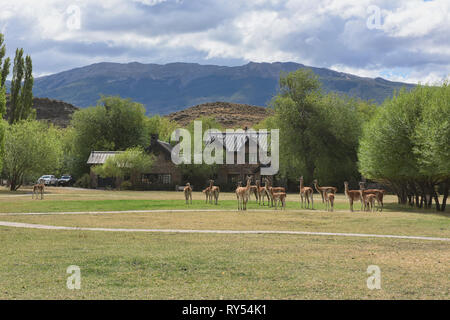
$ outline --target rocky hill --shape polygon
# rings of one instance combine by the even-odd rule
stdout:
[[[46,98],[38,98],[34,97],[33,100],[33,106],[36,110],[36,116],[37,120],[47,121],[61,127],[65,127],[69,124],[72,114],[79,109],[71,104],[67,103],[63,101]],[[7,110],[9,110],[9,96],[7,96]],[[8,118],[6,114],[6,119]]]
[[[343,93],[366,100],[374,100],[380,103],[393,94],[394,90],[404,87],[411,88],[415,85],[389,81],[379,78],[365,78],[324,68],[309,67],[301,64],[289,62],[261,63],[251,63],[241,66],[231,67],[212,65],[201,65],[193,63],[172,63],[163,65],[153,64],[144,64],[135,62],[124,64],[103,62],[35,79],[33,91],[35,96],[46,97],[65,101],[77,106],[84,107],[95,105],[101,95],[119,95],[125,98],[130,98],[145,105],[148,114],[159,114],[164,115],[181,110],[187,106],[197,105],[213,101],[226,101],[243,104],[265,106],[277,92],[280,72],[290,72],[302,68],[309,68],[317,75],[322,83],[325,92],[336,92]]]
[[[203,117],[212,117],[225,128],[238,128],[251,127],[270,115],[271,110],[264,107],[224,102],[215,102],[211,103],[207,103],[195,106],[167,115],[166,117],[177,122],[180,126],[184,126],[193,120]]]

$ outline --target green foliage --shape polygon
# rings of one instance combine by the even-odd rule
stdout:
[[[150,169],[154,160],[152,156],[147,154],[141,147],[129,148],[124,152],[108,158],[103,165],[94,167],[92,169],[96,175],[106,178],[111,177],[118,178],[121,180],[127,177],[130,177],[130,181],[133,186],[137,186],[140,181],[141,174]]]
[[[73,128],[68,134],[67,141],[68,145],[67,148],[70,153],[68,160],[71,166],[71,172],[77,176],[81,176],[83,172],[87,172],[88,168],[86,162],[91,151],[99,150],[122,151],[130,147],[143,146],[149,145],[149,140],[146,125],[145,109],[141,104],[134,102],[129,99],[122,99],[119,97],[102,97],[97,106],[79,110],[73,114],[71,125]]]
[[[10,59],[9,57],[4,60],[4,62],[3,59],[6,53],[6,47],[4,43],[4,35],[0,33],[0,89],[4,89],[5,87],[5,82],[7,77],[9,73],[10,65]],[[2,66],[2,60],[3,62],[3,67]],[[0,111],[1,109],[1,104],[0,106]]]
[[[33,100],[32,90],[34,81],[32,74],[32,62],[30,56],[27,55],[25,59],[23,57],[23,49],[17,49],[14,61],[13,72],[13,76],[11,82],[11,102],[9,116],[9,123],[12,124],[18,121],[33,118],[35,118],[35,111],[32,110],[32,98]]]
[[[450,86],[448,82],[445,82],[442,87],[433,89],[432,95],[424,106],[422,121],[418,123],[415,133],[415,138],[416,142],[413,151],[417,158],[421,174],[443,180],[450,178]]]
[[[74,186],[80,188],[90,188],[91,186],[91,178],[89,174],[88,173],[84,173],[75,183]]]
[[[399,197],[399,202],[406,203],[406,196],[427,194],[436,195],[434,186],[449,179],[450,175],[450,99],[450,89],[447,82],[439,87],[419,86],[410,92],[402,90],[392,99],[386,101],[378,111],[376,115],[364,128],[358,155],[360,172],[369,178],[390,184]]]
[[[128,180],[121,183],[121,189],[125,190],[129,190],[132,189],[133,185],[131,181]]]
[[[191,136],[191,164],[182,164],[179,166],[181,170],[183,176],[185,180],[189,181],[192,185],[196,185],[201,186],[205,185],[209,179],[213,178],[216,173],[218,169],[218,165],[216,164],[209,165],[204,163],[200,164],[194,164],[194,121],[202,121],[202,150],[204,150],[205,144],[203,140],[204,135],[207,130],[211,129],[215,129],[219,130],[223,132],[224,128],[213,118],[209,117],[201,117],[190,122],[185,128],[190,132]]]
[[[293,180],[297,180],[302,174],[307,182],[317,178],[324,183],[334,183],[339,185],[345,180],[352,178],[357,179],[358,173],[356,165],[358,140],[364,118],[360,116],[364,109],[374,110],[376,106],[332,93],[325,95],[321,92],[320,83],[315,75],[309,70],[301,69],[289,74],[282,74],[280,80],[280,92],[272,101],[272,105],[275,110],[275,115],[265,120],[262,125],[280,129],[280,174]]]
[[[172,133],[178,126],[177,123],[159,115],[152,116],[154,117],[144,119],[149,138],[153,134],[158,134],[160,140],[165,141],[169,141]]]
[[[46,174],[50,174],[60,168],[63,154],[63,150],[58,130],[51,126],[49,128],[45,123],[29,120],[27,121],[21,121],[9,126],[6,132],[4,159],[4,171],[9,182],[11,190],[15,191],[21,186],[26,179],[34,180],[41,175]]]

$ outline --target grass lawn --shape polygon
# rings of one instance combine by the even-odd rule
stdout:
[[[0,226],[0,299],[254,299],[450,299],[450,244],[446,242],[403,239],[359,238],[324,236],[282,235],[122,233],[114,232],[35,230]],[[195,193],[193,206],[185,206],[182,193],[170,192],[124,192],[47,188],[46,198],[42,201],[32,200],[26,189],[22,195],[0,190],[0,212],[34,212],[181,209],[215,209],[219,211],[209,211],[81,214],[77,215],[0,215],[0,221],[10,221],[65,226],[125,228],[160,228],[232,230],[279,230],[365,233],[428,236],[450,238],[450,215],[399,207],[393,197],[386,197],[386,209],[383,213],[349,212],[347,200],[341,195],[337,195],[336,212],[324,212],[319,196],[315,196],[317,210],[299,210],[298,195],[288,195],[288,210],[282,211],[259,207],[252,199],[248,212],[237,212],[234,194],[222,193],[219,206],[205,204],[203,194]],[[71,264],[81,267],[82,289],[73,291],[66,288],[67,269]],[[381,290],[369,290],[366,285],[368,276],[366,272],[368,265],[379,265],[383,282]]]

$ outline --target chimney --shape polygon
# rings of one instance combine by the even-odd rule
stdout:
[[[151,140],[150,144],[153,145],[156,143],[159,137],[159,135],[157,134],[151,134]]]

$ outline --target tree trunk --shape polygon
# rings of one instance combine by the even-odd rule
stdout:
[[[444,212],[446,209],[446,202],[448,197],[449,189],[449,184],[450,183],[446,182],[444,184],[444,190],[442,203],[441,207],[441,211]]]
[[[438,195],[434,190],[433,193],[433,197],[435,201],[436,206],[436,210],[439,211],[441,211],[441,209],[439,201]]]

